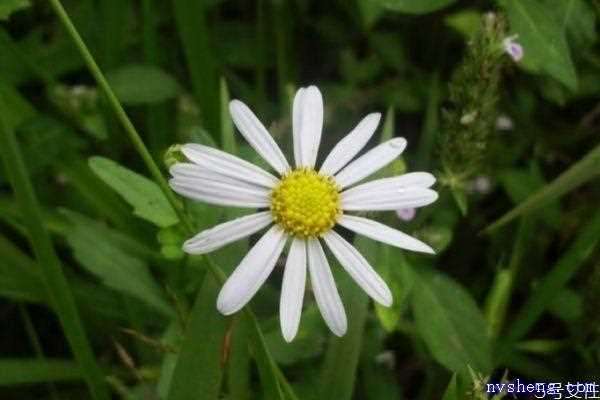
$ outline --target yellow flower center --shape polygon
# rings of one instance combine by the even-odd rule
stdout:
[[[301,168],[285,174],[280,182],[273,190],[271,194],[271,204],[270,208],[274,219],[288,234],[299,237],[317,237],[331,229],[334,225],[341,212],[339,204],[339,189],[332,177],[323,175],[311,169]]]

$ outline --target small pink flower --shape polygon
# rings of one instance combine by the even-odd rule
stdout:
[[[406,221],[410,221],[415,217],[416,213],[416,209],[414,208],[403,208],[405,209],[400,209],[396,211],[396,213],[401,220]]]
[[[514,40],[518,37],[516,35],[514,36],[508,37],[503,40],[503,47],[505,52],[516,62],[520,62],[524,55],[524,51],[522,46]]]

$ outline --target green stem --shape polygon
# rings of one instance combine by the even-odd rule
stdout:
[[[6,170],[9,175],[28,231],[31,244],[41,267],[41,272],[48,290],[50,300],[54,307],[74,355],[80,365],[85,380],[94,400],[108,400],[109,396],[101,369],[95,359],[70,288],[62,269],[60,261],[54,250],[52,242],[44,224],[44,217],[33,188],[12,127],[9,127],[5,118],[7,108],[5,104],[4,93],[0,93],[0,147]]]
[[[139,134],[133,125],[94,59],[62,5],[60,0],[48,0],[63,25],[77,47],[87,66],[100,88],[104,93],[117,118],[122,125],[136,149],[142,158],[146,166],[157,183],[174,209],[181,221],[189,232],[193,232],[192,225],[186,217],[182,207],[170,189],[167,182],[142,140]]]
[[[182,205],[176,199],[157,165],[153,159],[141,138],[116,97],[91,54],[86,46],[59,0],[49,0],[61,22],[72,38],[94,78],[108,99],[110,104],[131,140],[135,148],[140,154],[155,180],[177,213],[178,217],[189,234],[194,233],[193,226],[186,215]],[[265,344],[264,337],[257,319],[250,307],[246,306],[244,311],[252,323],[253,331],[256,337],[264,339],[256,345],[266,353],[274,375],[279,378],[287,392],[292,393],[291,387],[276,365]],[[223,283],[226,277],[222,270],[206,255],[207,263],[210,271],[218,282]]]

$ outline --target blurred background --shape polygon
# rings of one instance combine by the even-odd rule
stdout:
[[[348,0],[312,1],[256,0],[63,0],[64,7],[163,174],[180,156],[174,144],[193,142],[219,147],[261,165],[261,161],[233,128],[226,106],[230,98],[241,99],[255,111],[287,155],[291,154],[291,100],[297,87],[317,84],[325,97],[325,127],[319,160],[369,112],[382,112],[382,124],[369,147],[390,136],[405,136],[409,144],[402,158],[387,168],[385,175],[421,170],[435,173],[440,199],[428,208],[385,213],[379,219],[434,246],[436,257],[411,254],[347,235],[391,286],[395,301],[389,310],[373,304],[330,258],[349,320],[349,333],[339,340],[328,332],[308,291],[299,333],[290,345],[282,340],[277,315],[284,258],[251,304],[255,317],[223,318],[213,309],[219,285],[206,272],[209,260],[184,255],[180,245],[189,235],[145,164],[52,5],[56,3],[34,0],[0,0],[0,125],[2,165],[0,175],[0,399],[108,399],[153,399],[486,399],[486,383],[506,381],[600,383],[600,266],[599,262],[600,220],[598,177],[600,170],[600,56],[597,30],[600,4],[597,0]],[[239,211],[185,202],[185,211],[198,231],[239,215]],[[42,210],[39,219],[19,198],[15,154],[21,158]],[[230,274],[255,237],[218,251],[211,260]],[[101,378],[81,363],[72,336],[90,343]],[[66,293],[72,293],[84,330],[69,325],[63,305],[69,303]],[[37,252],[40,236],[30,226],[43,226],[57,257]],[[46,268],[56,259],[69,286],[61,286]],[[9,133],[17,138],[18,148],[9,147]]]

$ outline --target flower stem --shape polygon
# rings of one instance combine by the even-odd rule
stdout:
[[[142,158],[146,166],[172,206],[188,232],[193,232],[193,228],[190,222],[186,217],[182,205],[178,202],[173,193],[170,189],[166,180],[155,162],[136,129],[127,115],[97,64],[59,0],[49,0],[50,3],[56,14],[77,47],[87,66],[100,88],[104,93],[117,118],[122,125],[136,149]]]
[[[135,148],[141,156],[147,167],[174,209],[189,234],[193,233],[193,226],[185,212],[182,205],[177,200],[170,189],[168,184],[137,131],[128,117],[120,103],[72,22],[59,0],[49,0],[58,17],[73,40],[95,80],[106,96],[118,119],[127,133]],[[255,340],[258,350],[263,351],[270,365],[271,372],[279,381],[290,398],[296,398],[290,385],[277,366],[268,350],[258,321],[249,306],[245,306],[245,313],[252,323],[254,337],[262,340]],[[224,282],[226,277],[223,272],[210,258],[206,257],[209,270],[215,277],[218,282]]]

